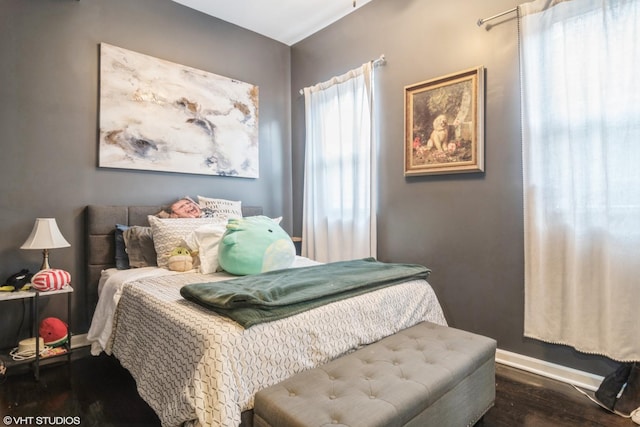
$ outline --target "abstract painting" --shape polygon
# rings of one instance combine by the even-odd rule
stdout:
[[[101,42],[100,57],[100,97],[99,166],[103,167],[254,178],[259,178],[258,123],[258,87],[254,85],[117,47]]]
[[[405,87],[405,176],[418,175],[478,172],[484,172],[484,67],[477,67],[471,69]]]

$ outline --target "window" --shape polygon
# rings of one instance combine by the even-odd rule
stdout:
[[[375,173],[375,154],[372,135],[372,63],[367,63],[360,68],[305,90],[306,142],[302,254],[318,261],[328,262],[376,256]]]
[[[640,360],[640,342],[637,338],[640,322],[637,311],[640,294],[638,256],[640,252],[640,88],[637,72],[640,61],[640,2],[633,0],[603,1],[599,0],[537,1],[520,5],[520,35],[525,225],[525,335],[550,342],[570,345],[583,352],[604,355],[619,361]]]

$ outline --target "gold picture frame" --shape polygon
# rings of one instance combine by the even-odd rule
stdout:
[[[480,66],[437,78],[406,86],[404,90],[405,112],[405,163],[404,176],[480,172],[484,172],[484,67]]]

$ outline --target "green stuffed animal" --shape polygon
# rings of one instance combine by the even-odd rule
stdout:
[[[289,235],[281,228],[277,222],[267,216],[253,216],[237,219],[228,219],[227,229],[220,242],[218,255],[220,267],[224,270],[235,275],[245,275],[256,274],[273,270],[288,268],[293,264],[296,254],[294,245]]]
[[[171,253],[168,262],[168,266],[169,270],[174,271],[182,272],[190,270],[193,268],[193,258],[194,254],[188,248],[182,247],[176,247]]]

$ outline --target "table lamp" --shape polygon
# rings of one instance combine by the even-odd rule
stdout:
[[[25,242],[20,248],[23,249],[41,249],[43,252],[43,262],[40,270],[49,269],[48,254],[49,249],[68,247],[70,246],[61,233],[57,225],[55,218],[37,218],[31,233]]]

